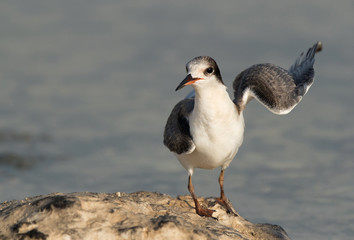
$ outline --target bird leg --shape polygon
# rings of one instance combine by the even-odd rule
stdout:
[[[216,200],[217,202],[225,207],[227,211],[227,213],[232,213],[237,216],[238,216],[236,212],[233,209],[231,205],[225,195],[224,190],[224,170],[222,167],[219,178],[220,192],[220,198],[217,198]]]
[[[200,205],[194,192],[194,187],[192,183],[192,176],[190,175],[189,174],[188,189],[194,201],[195,205],[196,213],[201,216],[210,217],[212,217],[214,210],[209,209],[205,208],[204,208]]]

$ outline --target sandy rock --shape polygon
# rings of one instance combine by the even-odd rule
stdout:
[[[226,213],[224,208],[216,202],[214,198],[200,198],[199,202],[215,211],[212,218],[201,217],[195,213],[194,204],[190,196],[180,196],[176,198],[160,193],[145,192],[108,194],[104,193],[53,193],[48,195],[32,197],[19,201],[4,202],[0,206],[0,240],[9,239],[67,239],[152,239],[156,240],[163,239],[266,239],[289,239],[285,231],[279,226],[268,224],[254,224],[241,217]]]

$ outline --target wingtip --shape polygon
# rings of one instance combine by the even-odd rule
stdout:
[[[316,44],[316,50],[315,51],[316,53],[322,51],[323,47],[323,45],[321,41],[318,41]]]

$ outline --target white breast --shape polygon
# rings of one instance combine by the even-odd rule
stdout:
[[[234,104],[227,93],[225,87],[219,91],[213,90],[213,95],[207,94],[204,89],[203,94],[198,94],[196,91],[195,107],[189,118],[190,130],[195,145],[195,149],[192,153],[179,155],[178,158],[183,166],[192,173],[194,168],[212,169],[221,166],[225,169],[235,156],[243,140],[244,124],[243,113],[239,114]]]

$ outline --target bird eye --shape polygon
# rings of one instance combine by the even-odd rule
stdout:
[[[212,67],[208,67],[210,68],[207,68],[205,72],[209,74],[213,73],[214,69]]]

